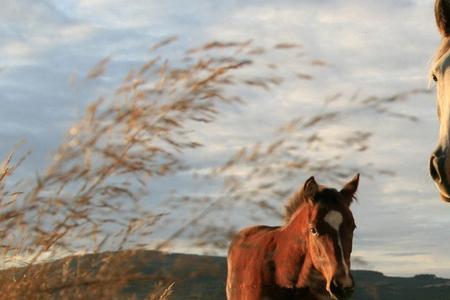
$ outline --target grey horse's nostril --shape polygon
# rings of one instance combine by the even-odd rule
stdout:
[[[439,183],[442,181],[439,172],[438,158],[434,155],[432,155],[430,159],[430,174],[433,180]]]

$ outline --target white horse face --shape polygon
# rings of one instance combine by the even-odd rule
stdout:
[[[432,154],[430,160],[430,174],[437,186],[443,200],[450,202],[450,129],[450,51],[447,51],[435,64],[432,70],[432,74],[433,78],[436,82],[437,102],[437,113],[439,121],[439,135],[438,146]]]
[[[435,0],[435,13],[437,25],[442,37],[442,41],[432,68],[431,73],[434,81],[436,81],[437,97],[437,112],[440,125],[438,145],[436,149],[432,154],[430,160],[430,174],[437,186],[442,199],[447,202],[450,202],[450,0]]]

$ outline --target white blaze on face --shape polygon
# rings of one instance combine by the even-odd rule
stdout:
[[[343,217],[341,213],[337,211],[333,210],[332,210],[325,216],[324,220],[334,229],[338,232],[341,224],[342,224],[343,220]]]
[[[346,276],[346,281],[348,281],[348,284],[351,285],[351,279],[349,275],[349,268],[345,260],[344,255],[342,244],[339,231],[341,225],[343,221],[343,217],[341,213],[337,211],[333,210],[330,210],[326,216],[325,215],[324,221],[328,223],[337,233],[338,244],[340,249],[342,264],[343,265]]]

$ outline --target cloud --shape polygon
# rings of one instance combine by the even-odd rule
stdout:
[[[94,29],[89,24],[82,24],[77,22],[58,10],[48,2],[42,1],[38,2],[25,0],[26,1],[10,1],[4,4],[0,13],[0,17],[2,20],[2,28],[0,31],[0,38],[4,41],[0,48],[0,55],[8,68],[33,64],[33,60],[40,59],[46,55],[46,51],[52,51],[56,48],[81,43],[94,33]]]
[[[7,43],[0,48],[0,56],[15,60],[15,59],[19,59],[23,58],[28,57],[32,54],[33,50],[31,46],[23,42],[19,41],[9,41],[11,42]]]

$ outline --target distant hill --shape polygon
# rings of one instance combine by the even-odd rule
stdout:
[[[158,282],[170,283],[174,282],[174,294],[169,298],[174,300],[201,299],[213,300],[225,298],[226,261],[224,257],[203,256],[180,254],[165,254],[154,251],[136,251],[120,264],[135,271],[140,276],[133,276],[121,290],[118,299],[135,294],[137,299],[144,299],[156,286]],[[450,300],[450,280],[437,277],[433,275],[418,275],[412,278],[388,277],[379,272],[367,271],[353,271],[357,287],[353,300]],[[115,283],[96,280],[74,281],[70,284],[66,282],[59,282],[68,268],[80,274],[91,274],[95,279],[95,273],[109,271],[102,261],[109,255],[105,254],[94,254],[64,258],[53,262],[44,264],[46,268],[45,279],[49,283],[46,288],[41,291],[46,294],[45,299],[57,299],[62,295],[70,295],[70,291],[76,285],[86,291],[82,298],[87,300],[97,298],[89,289],[96,288],[110,289]],[[17,268],[0,271],[0,289],[6,283],[12,280],[23,272],[24,268]],[[33,272],[37,272],[39,266],[32,266],[28,277],[33,277]],[[119,273],[120,277],[127,275]],[[44,281],[42,277],[38,280]],[[39,296],[35,298],[43,298]]]

